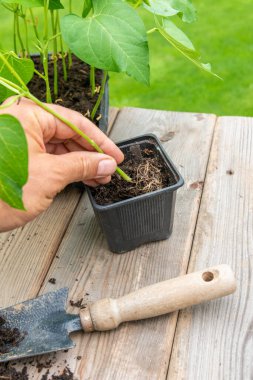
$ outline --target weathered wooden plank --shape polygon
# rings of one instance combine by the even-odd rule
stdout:
[[[24,227],[16,230],[0,234],[0,285],[1,289],[0,296],[0,308],[5,307],[28,298],[35,297],[39,290],[53,258],[82,193],[78,189],[70,187],[57,197],[49,210],[35,220]],[[111,108],[109,115],[109,128],[111,129],[118,112],[117,108]]]
[[[28,298],[35,297],[39,290],[64,233],[80,197],[80,190],[72,188],[73,189],[66,189],[63,193],[59,195],[48,210],[34,221],[26,225],[24,228],[20,228],[7,234],[8,237],[2,245],[0,252],[0,308],[5,307]]]
[[[109,252],[95,219],[86,195],[84,195],[68,228],[41,291],[46,292],[64,286],[70,287],[70,299],[75,301],[84,298],[84,302],[90,302],[108,296],[116,297],[133,290],[149,284],[173,277],[185,272],[187,267],[201,195],[202,184],[204,180],[215,120],[215,116],[194,114],[166,112],[136,109],[125,109],[119,113],[112,131],[112,138],[119,140],[147,132],[154,132],[162,139],[165,148],[177,165],[185,178],[186,184],[178,193],[173,236],[169,240],[147,245],[128,253],[120,255]],[[168,361],[177,316],[175,312],[174,315],[123,325],[116,331],[105,333],[75,334],[76,348],[66,353],[56,354],[57,362],[50,370],[51,374],[60,371],[67,364],[79,379],[158,379],[166,377]],[[39,380],[40,375],[30,368],[30,375]],[[56,279],[55,286],[47,282],[50,276]],[[81,360],[76,360],[77,356],[81,356]],[[68,311],[75,311],[70,306]]]
[[[237,292],[229,297],[188,309],[180,313],[168,375],[168,379],[185,379],[189,380],[206,378],[211,379],[253,379],[253,337],[252,333],[253,319],[252,313],[253,307],[253,283],[252,279],[253,251],[253,119],[238,117],[221,117],[218,122],[213,143],[204,190],[190,262],[190,271],[201,269],[215,264],[224,263],[230,264],[235,271],[238,284]]]

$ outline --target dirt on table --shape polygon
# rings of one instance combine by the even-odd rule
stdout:
[[[42,376],[41,380],[72,380],[74,379],[73,374],[69,368],[67,367],[65,367],[63,371],[59,374],[55,374],[51,376],[49,375],[49,371],[48,369],[47,373]]]
[[[25,364],[21,370],[17,370],[14,365],[11,362],[3,364],[0,364],[0,379],[3,380],[29,380],[28,369],[28,368]],[[71,370],[66,366],[62,371],[57,374],[50,375],[49,370],[48,368],[47,372],[43,375],[41,376],[41,380],[73,380],[74,376]],[[38,372],[40,372],[39,369]]]
[[[97,204],[102,205],[107,205],[128,199],[173,185],[177,182],[175,176],[166,164],[157,150],[155,144],[146,141],[145,143],[135,144],[129,147],[122,149],[125,155],[125,160],[119,167],[131,177],[132,182],[126,182],[116,173],[109,184],[99,186],[90,190]]]
[[[19,371],[10,363],[6,363],[4,364],[0,364],[0,379],[3,380],[29,380],[28,374],[27,371],[27,367],[25,366]]]
[[[18,346],[20,342],[25,338],[26,333],[23,332],[21,333],[18,328],[11,328],[8,324],[8,323],[4,318],[0,316],[0,355],[3,354],[7,353],[14,347]]]
[[[53,95],[53,84],[54,72],[52,59],[49,60],[49,73],[50,87],[52,91],[53,102],[81,113],[87,117],[90,117],[90,114],[97,100],[103,75],[102,70],[96,70],[96,85],[97,91],[93,97],[91,92],[89,74],[89,66],[81,61],[77,57],[73,56],[73,62],[72,66],[68,71],[68,77],[67,81],[64,81],[62,60],[58,58],[58,69],[59,67],[58,75],[59,91],[57,99]],[[45,81],[37,75],[35,74],[28,86],[32,94],[42,101],[46,102],[46,92]],[[39,57],[32,57],[36,68],[41,73],[43,73],[43,68]],[[97,124],[101,116],[98,111],[93,122]]]

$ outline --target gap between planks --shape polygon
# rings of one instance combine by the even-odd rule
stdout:
[[[117,117],[111,136],[114,140],[121,140],[147,132],[154,132],[162,140],[165,148],[182,173],[186,183],[178,193],[175,216],[174,232],[169,240],[143,246],[131,252],[121,255],[112,254],[108,249],[93,214],[86,193],[82,198],[67,230],[42,288],[42,293],[66,286],[70,288],[70,299],[75,301],[83,297],[86,304],[107,296],[117,297],[140,287],[185,273],[187,267],[195,226],[212,138],[215,119],[214,115],[193,114],[136,109],[123,109]],[[56,365],[50,370],[56,374],[64,368],[66,360],[76,377],[82,380],[99,378],[106,379],[165,379],[177,317],[176,313],[159,318],[122,325],[119,329],[107,333],[75,334],[76,348],[65,353],[61,352],[56,355]],[[35,379],[39,379],[42,374],[38,375],[31,367],[28,372]],[[55,286],[47,282],[51,276],[57,280]],[[75,308],[67,307],[70,312],[78,312]],[[81,356],[81,360],[76,360],[76,356]]]
[[[252,315],[253,285],[251,276],[253,264],[252,256],[253,248],[252,230],[253,226],[253,119],[244,117],[220,117],[218,121],[208,167],[208,174],[204,190],[189,267],[190,272],[209,266],[224,263],[231,265],[237,278],[238,288],[236,293],[225,298],[180,311],[167,380],[174,380],[185,379],[190,380],[205,378],[212,379],[249,379],[253,377],[252,355],[253,349],[253,337],[252,332],[253,320]]]

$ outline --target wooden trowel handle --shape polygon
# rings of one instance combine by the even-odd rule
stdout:
[[[118,299],[112,299],[108,298],[100,300],[91,305],[89,309],[81,310],[80,315],[82,326],[85,332],[110,330],[116,328],[120,323],[128,321],[144,319],[161,315],[178,310],[183,308],[230,294],[234,292],[236,288],[236,284],[234,275],[231,269],[228,265],[220,265],[203,270],[151,285],[133,292]]]

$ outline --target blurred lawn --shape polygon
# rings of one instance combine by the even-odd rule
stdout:
[[[220,115],[244,115],[253,116],[253,4],[251,0],[242,0],[236,3],[225,0],[215,0],[209,3],[198,0],[193,1],[198,11],[198,21],[192,25],[179,23],[200,51],[204,62],[211,62],[214,71],[225,80],[221,81],[202,72],[171,47],[157,34],[150,35],[151,79],[151,86],[147,87],[121,74],[111,74],[110,87],[111,104],[115,106],[130,106],[170,110],[214,113]],[[12,22],[7,12],[0,7],[0,46],[12,47],[11,32]],[[150,18],[145,15],[145,22],[150,25]]]

